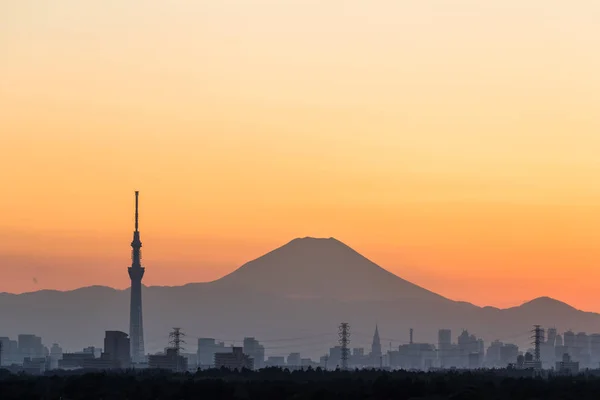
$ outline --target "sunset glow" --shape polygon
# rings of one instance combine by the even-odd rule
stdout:
[[[245,263],[297,237],[335,237],[396,275],[445,296],[479,305],[513,306],[538,296],[551,296],[588,311],[600,311],[600,229],[600,1],[581,0],[576,3],[554,0],[378,0],[94,1],[18,1],[0,3],[0,172],[3,194],[0,198],[0,291],[17,293],[45,288],[65,290],[93,284],[127,288],[135,189],[139,190],[145,285],[174,285],[217,279]]]

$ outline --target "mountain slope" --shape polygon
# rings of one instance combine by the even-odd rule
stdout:
[[[249,287],[261,292],[276,294],[292,298],[328,298],[340,300],[380,300],[407,299],[426,301],[447,300],[438,295],[400,278],[377,265],[341,242],[333,238],[321,239],[308,237],[295,240],[255,260],[249,262],[230,274],[215,282],[225,288],[242,287]]]

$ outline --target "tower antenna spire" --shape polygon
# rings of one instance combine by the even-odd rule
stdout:
[[[138,205],[139,191],[135,191],[135,231],[138,231]]]

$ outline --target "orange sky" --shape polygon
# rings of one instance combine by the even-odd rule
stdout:
[[[160,0],[34,1],[0,2],[0,182],[4,191],[0,199],[0,291],[18,292],[47,288],[67,289],[94,284],[127,287],[134,190],[140,190],[146,285],[175,284],[215,279],[244,263],[298,236],[336,237],[396,274],[446,296],[483,305],[510,306],[543,294],[558,298],[583,309],[600,311],[597,284],[600,280],[600,112],[600,2],[581,0],[576,5],[560,0],[376,0],[276,0],[164,1]]]

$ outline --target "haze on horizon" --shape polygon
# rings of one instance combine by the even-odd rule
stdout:
[[[600,278],[600,189],[599,185],[600,105],[600,2],[583,0],[575,6],[564,1],[518,0],[361,1],[271,0],[140,2],[129,0],[0,2],[0,128],[3,195],[0,199],[0,291],[21,292],[44,288],[67,289],[96,284],[123,288],[129,285],[127,274],[133,218],[133,190],[141,191],[141,223],[146,285],[172,285],[215,279],[298,236],[335,237],[398,276],[447,297],[483,305],[509,306],[540,296],[552,296],[584,310],[600,311],[596,283]]]

